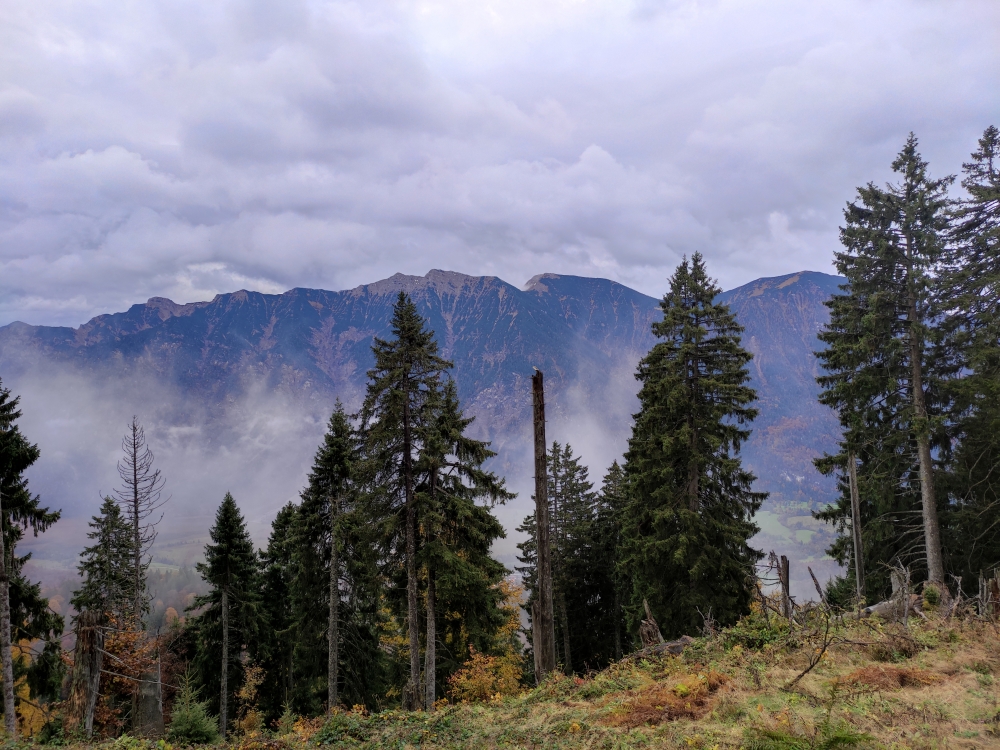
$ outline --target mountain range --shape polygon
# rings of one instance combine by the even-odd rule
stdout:
[[[597,485],[605,468],[624,452],[636,403],[635,365],[654,343],[650,325],[659,318],[659,301],[613,281],[552,274],[537,275],[520,289],[499,279],[434,270],[423,277],[398,275],[372,284],[340,292],[299,288],[276,296],[243,290],[187,305],[156,297],[123,312],[98,316],[78,328],[34,326],[18,322],[0,328],[0,379],[22,397],[24,431],[41,446],[42,456],[29,479],[48,505],[64,509],[64,521],[30,544],[40,568],[68,570],[83,544],[84,523],[117,482],[115,466],[126,421],[137,413],[173,494],[162,523],[155,558],[164,563],[185,564],[200,553],[214,509],[229,489],[247,512],[255,537],[263,545],[270,520],[280,506],[298,496],[335,398],[356,409],[363,396],[373,337],[388,337],[392,307],[400,290],[408,293],[435,332],[467,412],[476,416],[475,430],[499,452],[493,464],[520,497],[497,512],[509,530],[530,510],[530,376],[534,366],[546,373],[549,440],[570,443],[590,469]],[[755,281],[721,295],[745,328],[744,345],[755,355],[750,371],[761,409],[743,458],[758,476],[757,487],[772,494],[758,515],[760,548],[790,555],[799,581],[809,580],[803,564],[826,576],[836,569],[823,555],[832,533],[809,514],[832,499],[835,486],[812,468],[812,459],[833,448],[838,431],[835,415],[817,402],[816,334],[828,318],[824,303],[843,280],[822,273],[804,272]],[[510,537],[497,548],[502,559],[511,564],[516,540]]]

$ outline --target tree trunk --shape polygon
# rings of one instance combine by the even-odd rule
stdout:
[[[919,330],[920,324],[917,307],[917,301],[912,277],[908,279],[909,303],[908,313],[912,380],[912,397],[915,415],[922,505],[922,517],[924,530],[928,579],[943,586],[944,576],[941,538],[933,480],[933,468],[930,444],[928,417],[922,380],[923,345]],[[909,251],[910,238],[906,239]]]
[[[7,561],[6,545],[3,533],[3,523],[4,513],[0,501],[0,650],[2,650],[2,673],[5,728],[9,739],[17,739],[17,728],[15,708],[13,669],[13,657],[11,649],[11,633],[9,587],[10,573]]]
[[[621,629],[620,625],[621,621],[621,608],[620,593],[616,584],[614,594],[613,616],[614,630],[614,653],[616,661],[621,659],[623,655],[622,650]]]
[[[99,613],[84,609],[76,618],[76,640],[71,690],[66,713],[66,730],[73,731],[82,726],[85,735],[88,739],[92,736],[94,715],[99,689],[103,647],[103,634]]]
[[[790,567],[788,558],[784,555],[781,555],[779,565],[779,578],[781,586],[782,596],[782,609],[784,617],[791,621],[793,614],[792,604],[790,596]]]
[[[861,518],[860,503],[855,454],[849,453],[848,460],[849,477],[852,511],[852,533],[854,552],[854,561],[856,572],[856,588],[859,605],[864,600],[865,588]]]
[[[339,500],[331,500],[331,553],[329,587],[328,642],[328,706],[330,711],[334,710],[339,703],[338,686],[339,637],[339,605],[340,601],[339,582],[339,556],[337,530],[337,519],[339,515]]]
[[[412,440],[408,397],[407,393],[403,406],[403,433],[404,443],[403,464],[406,516],[406,555],[408,630],[410,654],[410,679],[404,699],[404,710],[418,710],[421,703],[419,699],[420,662],[419,643],[419,617],[418,584],[416,562],[416,509],[413,488],[412,463]]]
[[[220,733],[223,739],[226,738],[228,723],[228,677],[229,655],[229,633],[228,610],[228,587],[223,585],[221,599],[222,650],[221,684],[220,699]]]
[[[559,604],[561,627],[563,638],[563,657],[564,661],[563,670],[565,674],[569,675],[573,674],[573,668],[571,652],[569,621],[565,597],[565,593],[560,591],[558,596]]]
[[[688,362],[689,384],[691,391],[691,398],[687,420],[687,424],[689,432],[689,449],[690,453],[688,469],[687,487],[686,491],[688,496],[689,508],[692,513],[697,513],[699,509],[699,467],[697,459],[697,441],[698,437],[694,417],[694,411],[697,394],[696,382],[697,378],[697,364]]]
[[[538,654],[536,673],[536,682],[541,682],[545,675],[554,670],[556,665],[552,584],[551,553],[549,533],[546,457],[543,375],[540,370],[532,377],[534,430],[536,545],[536,597],[539,603],[538,618],[533,621],[533,645]]]
[[[427,612],[425,658],[424,672],[425,678],[425,709],[433,712],[436,695],[436,593],[434,573],[433,569],[428,569],[428,575],[426,595],[426,608]]]

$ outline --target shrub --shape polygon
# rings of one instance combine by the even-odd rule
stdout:
[[[776,619],[773,622],[759,612],[744,617],[733,626],[723,631],[722,638],[726,648],[731,648],[738,645],[746,649],[759,650],[770,644],[780,640],[788,634],[788,626],[784,621]]]
[[[511,695],[520,692],[521,665],[513,660],[504,657],[488,656],[478,652],[470,645],[470,658],[448,680],[448,691],[453,700],[460,702],[472,702],[487,701],[499,695]]]
[[[193,684],[190,673],[186,673],[181,679],[180,691],[174,704],[171,722],[167,734],[168,739],[175,744],[182,745],[210,744],[220,740],[216,720],[207,712],[207,702],[198,701],[198,691]]]

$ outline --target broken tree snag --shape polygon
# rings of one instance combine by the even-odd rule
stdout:
[[[782,594],[782,613],[784,617],[790,621],[792,620],[792,607],[790,593],[790,567],[788,557],[783,555],[780,557],[779,576]]]
[[[533,646],[538,654],[535,676],[538,683],[548,674],[556,668],[556,663],[549,513],[547,490],[547,480],[544,394],[543,373],[535,367],[535,373],[532,377],[532,393],[534,432],[534,451],[536,522],[536,597],[538,601],[537,618],[532,622]]]
[[[67,714],[67,730],[81,728],[88,739],[92,736],[94,715],[99,690],[104,644],[104,634],[101,624],[101,614],[85,609],[78,615],[76,625],[76,640],[71,693],[69,698]]]
[[[643,599],[643,604],[646,616],[646,619],[642,620],[640,624],[640,639],[645,649],[663,643],[664,640],[649,607],[647,600]]]

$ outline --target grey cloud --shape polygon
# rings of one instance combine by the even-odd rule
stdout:
[[[990,0],[929,3],[912,0],[796,2],[783,0],[533,2],[514,0],[506,4],[233,0],[224,3],[158,2],[114,7],[95,2],[10,0],[0,10],[0,325],[12,321],[72,324],[156,295],[188,302],[245,286],[272,292],[295,286],[349,287],[400,272],[423,274],[431,266],[499,276],[517,284],[541,271],[608,276],[657,296],[681,254],[701,250],[725,286],[804,268],[829,270],[841,208],[859,183],[889,179],[888,165],[908,131],[915,129],[936,173],[955,171],[1000,109],[1000,6]]]

